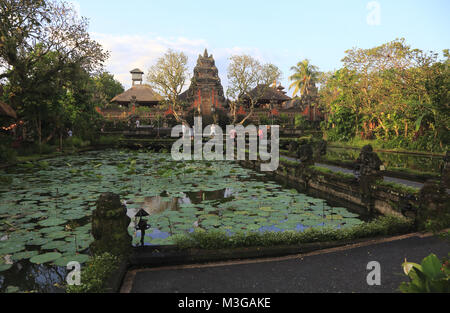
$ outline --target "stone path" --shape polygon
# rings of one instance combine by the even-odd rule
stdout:
[[[396,292],[400,283],[409,279],[403,274],[401,265],[406,257],[409,261],[420,263],[422,259],[432,253],[441,258],[450,252],[450,244],[438,238],[430,236],[426,237],[417,234],[413,234],[389,239],[369,242],[346,247],[325,250],[302,255],[260,260],[249,260],[202,265],[190,265],[161,268],[135,270],[128,273],[122,288],[122,292],[145,293],[269,293],[349,292],[365,293],[380,292]],[[379,262],[381,270],[381,286],[368,286],[367,277],[370,272],[367,268],[368,263],[374,261]]]

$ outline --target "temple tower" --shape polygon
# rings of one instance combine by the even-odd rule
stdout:
[[[215,65],[215,61],[212,55],[208,55],[206,48],[202,57],[200,54],[194,69],[194,74],[189,89],[180,95],[180,99],[191,104],[193,108],[198,109],[200,105],[201,115],[211,115],[218,109],[223,108],[225,101],[223,86],[221,85],[221,81],[218,75],[218,70]]]

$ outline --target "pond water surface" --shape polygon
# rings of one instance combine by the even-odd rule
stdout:
[[[310,227],[328,227],[341,228],[364,223],[357,214],[350,212],[345,208],[330,206],[326,201],[300,193],[296,190],[284,189],[275,182],[263,179],[262,175],[241,167],[233,162],[178,162],[171,160],[170,154],[161,154],[108,150],[58,158],[22,165],[4,170],[0,175],[12,178],[12,184],[0,186],[0,291],[38,291],[45,292],[56,291],[64,281],[66,273],[65,265],[71,261],[85,262],[88,258],[89,246],[92,242],[90,218],[97,199],[104,192],[118,193],[128,208],[128,214],[132,219],[129,229],[134,245],[139,245],[140,232],[135,230],[136,214],[142,207],[149,215],[146,219],[150,226],[144,241],[146,245],[165,245],[173,243],[173,235],[187,234],[196,230],[221,230],[231,234],[237,232],[303,230]]]

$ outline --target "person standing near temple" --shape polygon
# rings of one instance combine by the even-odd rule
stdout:
[[[185,124],[183,123],[181,127],[182,129],[182,133],[184,139],[187,134],[187,128]]]
[[[211,130],[210,135],[212,137],[216,136],[216,126],[214,124],[211,126]]]
[[[236,138],[236,134],[237,134],[236,130],[234,128],[230,130],[230,139],[232,139],[232,140]]]

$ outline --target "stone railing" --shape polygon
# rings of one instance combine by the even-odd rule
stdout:
[[[139,110],[139,108],[135,109],[122,110],[118,109],[110,109],[107,108],[103,109],[96,109],[100,114],[107,119],[112,119],[120,120],[127,119],[129,116],[134,115],[138,116],[143,119],[150,119],[154,118],[159,115],[163,117],[166,115],[167,109],[159,108],[148,108],[144,111]],[[267,109],[255,109],[253,114],[249,119],[254,122],[258,122],[262,118],[271,118],[276,116],[272,116],[271,111]],[[295,116],[302,113],[300,109],[278,109],[279,114],[278,116],[282,114],[286,116],[294,122]],[[187,114],[187,111],[184,111],[180,114],[184,116]]]

